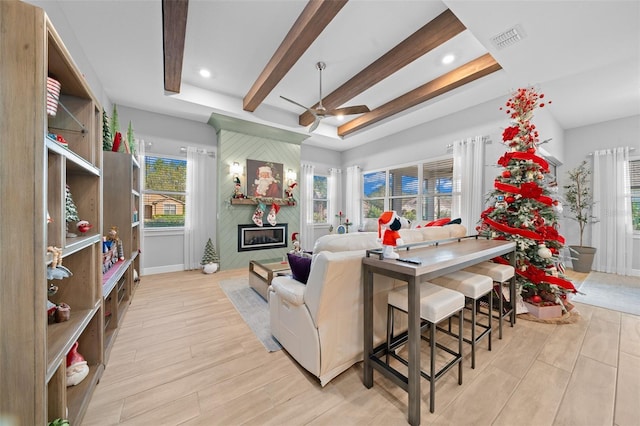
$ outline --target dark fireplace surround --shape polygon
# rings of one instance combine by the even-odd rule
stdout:
[[[254,224],[238,224],[238,246],[237,248],[238,252],[288,247],[288,223],[278,223],[274,226],[267,224],[261,227]]]

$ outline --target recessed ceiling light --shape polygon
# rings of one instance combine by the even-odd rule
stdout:
[[[448,64],[452,63],[455,59],[455,55],[451,54],[446,54],[442,59],[442,63],[444,64]]]
[[[200,69],[199,73],[202,77],[207,78],[209,78],[211,76],[211,72],[209,70],[202,68],[204,69]]]
[[[337,115],[335,116],[338,121],[343,121],[344,119],[344,115]]]

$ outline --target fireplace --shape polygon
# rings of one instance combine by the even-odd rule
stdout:
[[[260,250],[287,247],[287,224],[279,223],[274,226],[266,225],[260,228],[254,224],[244,225],[238,225],[238,252],[256,250]]]

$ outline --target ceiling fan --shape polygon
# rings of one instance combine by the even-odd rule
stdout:
[[[323,62],[316,62],[316,68],[320,72],[319,81],[319,99],[318,106],[314,108],[307,107],[297,102],[280,95],[280,97],[285,100],[303,108],[313,115],[315,119],[309,129],[310,133],[314,131],[318,126],[321,120],[327,116],[338,116],[358,114],[369,112],[369,108],[365,105],[361,105],[339,108],[328,110],[322,105],[322,71],[326,68],[326,64]]]

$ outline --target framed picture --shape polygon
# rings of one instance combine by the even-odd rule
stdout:
[[[247,194],[249,197],[266,198],[283,198],[283,183],[284,169],[283,164],[264,161],[247,159]]]

